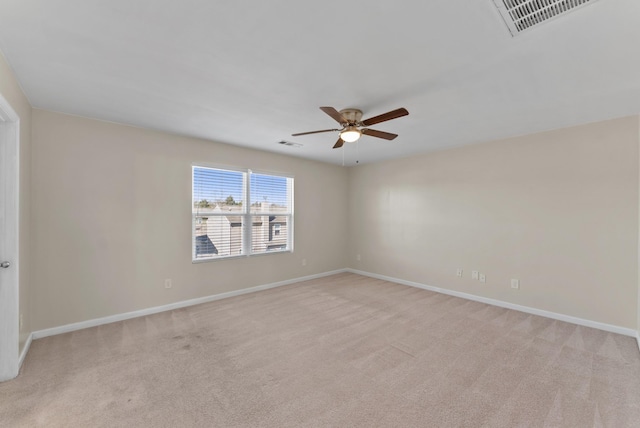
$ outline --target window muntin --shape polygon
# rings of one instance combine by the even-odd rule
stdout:
[[[193,228],[192,245],[192,261],[210,260],[228,257],[286,251],[293,251],[293,178],[245,171],[230,170],[200,166],[193,166],[192,180],[193,184],[192,207]]]

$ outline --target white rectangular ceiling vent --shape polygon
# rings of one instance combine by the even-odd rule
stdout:
[[[565,14],[577,8],[592,3],[598,0],[494,0],[495,4],[505,21],[513,36],[558,16]]]

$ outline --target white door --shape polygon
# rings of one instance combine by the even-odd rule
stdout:
[[[0,94],[0,381],[14,378],[18,374],[19,366],[19,312],[18,251],[18,183],[19,121],[17,115],[4,98]]]

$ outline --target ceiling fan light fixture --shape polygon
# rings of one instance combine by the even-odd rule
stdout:
[[[338,111],[332,107],[320,107],[321,110],[341,125],[341,129],[329,129],[291,134],[294,136],[298,136],[321,133],[339,131],[339,138],[333,147],[334,149],[343,147],[344,142],[356,142],[363,134],[369,136],[389,140],[394,139],[399,135],[368,128],[368,126],[391,120],[408,115],[410,113],[404,108],[399,108],[377,116],[361,121],[363,111],[351,108]],[[532,0],[517,0],[520,1],[534,1]]]
[[[348,126],[345,130],[340,133],[340,138],[344,141],[349,143],[357,141],[360,138],[361,134],[360,130],[355,126]]]

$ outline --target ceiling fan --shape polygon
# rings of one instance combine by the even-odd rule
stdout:
[[[343,147],[344,142],[354,142],[364,135],[390,140],[394,139],[399,135],[391,133],[370,129],[365,127],[408,115],[410,113],[404,108],[400,108],[362,121],[362,111],[357,109],[345,109],[338,111],[332,107],[320,107],[320,109],[340,124],[343,127],[339,129],[330,129],[315,131],[292,134],[292,136],[299,136],[319,133],[339,131],[340,135],[333,149]]]

